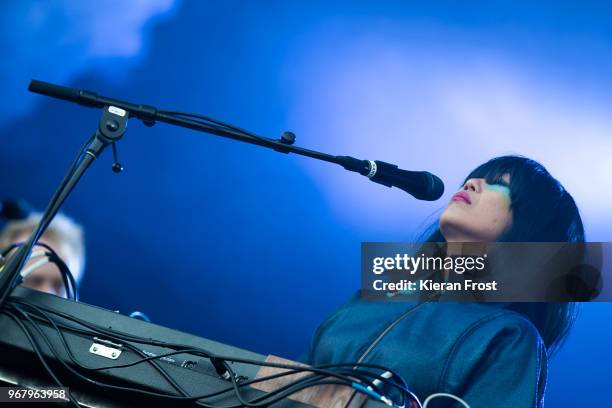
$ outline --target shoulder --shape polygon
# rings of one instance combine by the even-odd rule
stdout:
[[[498,393],[505,387],[505,383],[513,384],[514,396],[505,395],[506,401],[529,401],[528,406],[538,406],[543,397],[546,383],[548,358],[545,346],[536,328],[527,318],[516,312],[503,308],[483,309],[479,307],[469,311],[471,317],[465,321],[463,328],[454,339],[447,353],[439,378],[438,389],[471,391],[474,395],[490,395],[494,391]]]
[[[503,304],[465,304],[440,303],[431,305],[424,313],[435,317],[437,330],[445,331],[445,337],[449,340],[445,366],[449,364],[458,358],[468,364],[474,360],[489,357],[493,354],[500,353],[512,354],[518,356],[539,354],[545,349],[543,342],[537,329],[528,318],[514,311],[505,308]]]
[[[456,321],[463,321],[460,325],[462,329],[457,338],[455,343],[455,347],[459,347],[462,342],[469,341],[476,335],[478,338],[491,340],[500,338],[518,340],[522,339],[524,341],[535,346],[542,342],[541,338],[538,331],[531,321],[526,317],[516,312],[496,304],[471,304],[462,311],[457,309],[448,316]]]
[[[468,304],[446,303],[428,304],[422,312],[422,318],[435,320],[437,329],[444,331],[454,339],[453,348],[460,347],[462,343],[472,340],[474,336],[483,340],[499,337],[519,338],[535,345],[542,341],[537,329],[528,318],[514,311],[507,309],[504,304],[486,304],[472,303]]]

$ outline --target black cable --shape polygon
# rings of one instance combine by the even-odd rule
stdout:
[[[58,268],[61,274],[67,298],[71,298],[75,301],[78,301],[78,293],[75,279],[67,265],[51,247],[43,242],[36,242],[33,246],[40,246],[49,251],[45,253],[50,262],[54,263]],[[5,256],[16,248],[23,246],[26,242],[20,242],[12,244],[2,251],[2,256]],[[16,281],[16,285],[21,283],[21,277],[18,273]]]
[[[47,363],[38,345],[27,328],[14,314],[7,310],[3,310],[3,314],[4,313],[16,322],[16,323],[22,330],[22,331],[30,343],[37,356],[48,373],[56,384],[60,387],[64,388],[64,386],[54,373]],[[69,390],[68,390],[66,395],[70,401],[75,407],[79,408],[80,406],[78,402],[72,396]]]
[[[62,276],[67,297],[75,301],[78,301],[78,295],[76,286],[76,282],[72,273],[69,269],[67,265],[59,256],[53,248],[43,242],[39,242],[34,245],[42,246],[49,251],[44,255],[47,255],[48,259],[58,267]]]
[[[46,344],[50,351],[53,355],[62,365],[66,369],[81,380],[99,387],[104,388],[110,388],[115,390],[126,391],[132,391],[134,388],[127,387],[123,387],[105,383],[95,380],[83,375],[68,365],[58,353],[51,343],[48,337],[36,323],[32,321],[27,314],[18,308],[17,307],[17,311],[21,313],[32,325],[37,331]],[[142,393],[147,393],[146,391],[142,391]]]
[[[53,320],[48,317],[44,311],[38,310],[38,312],[43,314],[61,336],[61,340],[71,359],[75,365],[93,371],[97,371],[109,369],[121,368],[133,366],[149,360],[157,359],[178,354],[187,353],[192,350],[185,350],[175,351],[154,356],[149,356],[131,363],[119,365],[100,367],[93,368],[85,366],[76,360],[72,354],[69,346],[62,332],[57,326]],[[283,372],[239,383],[241,387],[255,383],[261,382],[299,372],[295,370],[291,370],[291,373]],[[206,395],[206,397],[213,397],[232,390],[231,387],[220,391]],[[64,328],[89,335],[91,332],[82,331],[68,326],[62,325]],[[198,349],[194,349],[194,351],[199,351]],[[29,306],[35,307],[33,304]],[[289,384],[286,387],[293,385]],[[42,318],[34,316],[40,319]]]
[[[244,135],[252,137],[257,139],[261,139],[264,141],[269,142],[269,139],[255,134],[251,132],[231,124],[215,119],[211,117],[195,113],[182,112],[178,111],[172,111],[162,110],[158,113],[175,116],[180,116],[199,119],[222,126],[228,129],[243,133]]]
[[[404,393],[411,393],[409,390],[404,388],[403,385],[397,383],[379,374],[370,372],[366,370],[360,370],[359,374],[362,377],[368,378],[372,381],[370,387],[376,392],[381,395],[385,395],[384,391],[374,384],[373,381],[378,380],[391,386],[400,391],[400,395],[401,399],[399,405],[402,406],[405,404],[406,400]],[[341,369],[337,372],[350,376],[354,371],[353,369]]]
[[[43,311],[36,306],[31,304],[26,306],[28,306],[35,309],[45,317],[47,321],[51,324],[58,334],[70,359],[75,365],[88,370],[92,370],[92,368],[85,366],[78,362],[74,356],[62,331],[57,326],[53,320]],[[165,370],[155,362],[152,361],[151,364],[175,389],[179,393],[185,396],[189,394],[172,378],[167,374]],[[142,351],[130,344],[126,343],[127,347],[137,354],[144,357],[145,355]],[[91,335],[91,332],[85,332],[86,335]],[[11,306],[15,307],[17,306],[13,305]]]
[[[210,358],[213,354],[204,350],[198,349],[193,349],[187,346],[179,345],[156,341],[152,339],[144,339],[137,336],[126,335],[115,331],[99,330],[100,328],[72,316],[63,314],[63,313],[47,309],[51,313],[67,319],[99,332],[101,331],[117,339],[123,340],[127,339],[136,342],[155,345],[168,348],[175,348],[179,351],[184,352],[187,350],[193,354],[200,355]],[[345,385],[350,385],[351,377],[365,379],[376,377],[392,385],[398,385],[391,382],[384,378],[380,377],[373,373],[369,372],[362,374],[354,370],[349,370],[345,372],[351,376],[345,376],[332,372],[313,367],[298,367],[289,365],[268,363],[264,363],[247,359],[244,359],[216,356],[225,361],[231,361],[240,362],[248,364],[263,365],[293,370],[292,373],[301,372],[316,372],[341,379]],[[253,404],[254,401],[248,402],[243,400],[241,402],[248,406],[259,406],[263,404]],[[232,385],[237,393],[237,398],[242,399],[234,380]],[[390,371],[384,367],[369,365],[378,369]],[[56,326],[56,330],[61,334],[61,332]],[[230,372],[232,368],[226,365]],[[351,366],[351,364],[346,364],[343,366]],[[18,303],[29,303],[21,301]],[[231,378],[235,378],[233,374]],[[402,387],[398,387],[402,391]],[[31,305],[32,306],[38,308],[37,306]],[[161,359],[161,356],[156,357]],[[399,379],[399,376],[395,374]]]
[[[42,307],[47,311],[90,328],[94,330],[101,329],[110,337],[114,337],[117,341],[126,340],[168,348],[176,348],[178,352],[196,352],[204,357],[215,357],[213,353],[201,349],[188,346],[156,341],[152,339],[148,339],[119,332],[115,330],[107,330],[72,316],[63,314],[63,313],[48,309]],[[269,363],[263,363],[258,361],[246,359],[237,359],[226,357],[216,356],[217,358],[232,361],[240,362],[257,365],[266,365],[279,368],[288,369],[297,369],[300,371],[312,371],[312,368],[281,364]],[[358,366],[377,369],[391,372],[395,377],[402,378],[397,374],[387,368],[379,365],[371,364],[367,364],[359,363]],[[350,362],[345,364],[334,364],[319,366],[320,368],[333,367],[340,367],[351,366]],[[22,301],[21,303],[26,304],[35,308],[40,309],[39,307]],[[157,356],[159,359],[161,356]]]
[[[85,381],[101,387],[109,388],[117,390],[130,391],[157,397],[184,400],[191,400],[202,399],[201,396],[184,398],[163,394],[155,393],[128,387],[122,387],[104,383],[91,379],[80,374],[64,363],[53,346],[51,345],[49,340],[39,327],[29,318],[25,312],[21,311],[28,320],[35,328],[39,333],[49,348],[52,353],[64,366],[75,375]],[[313,382],[313,379],[300,379],[301,384],[289,384],[281,389],[271,392],[260,397],[253,401],[248,401],[242,400],[240,404],[223,407],[224,408],[237,408],[243,406],[252,406],[269,405],[305,388],[321,384],[321,381]],[[219,405],[211,405],[205,404],[199,401],[195,401],[200,405],[212,408],[220,408]],[[262,401],[265,399],[271,399],[260,404],[253,404],[256,400]],[[334,383],[348,385],[340,381],[332,381]],[[271,398],[274,394],[278,394],[272,399]],[[329,381],[326,383],[332,383]]]
[[[23,241],[22,243],[14,243],[3,249],[2,250],[0,254],[2,257],[6,257],[11,251],[20,246],[23,245]]]
[[[185,353],[187,353],[191,350],[185,350],[175,351],[154,356],[149,356],[140,360],[127,364],[93,368],[85,366],[74,358],[65,338],[62,332],[57,326],[53,320],[48,317],[45,312],[39,310],[37,311],[45,315],[48,320],[54,327],[56,331],[60,334],[63,345],[75,365],[93,371],[97,371],[116,368],[129,367],[143,362],[148,360],[159,359],[168,356]],[[264,377],[262,377],[252,380],[239,383],[241,387],[254,383],[261,382],[287,375],[289,373],[283,372]],[[201,396],[203,397],[209,398],[232,390],[234,388],[230,387],[219,391]],[[62,325],[65,328],[70,330],[88,335],[92,333],[72,328],[68,326]],[[293,370],[293,373],[297,373],[298,371]],[[35,318],[42,319],[39,317],[35,316]],[[35,307],[33,304],[29,306]],[[286,387],[293,385],[289,384]],[[137,348],[135,351],[139,351]],[[198,351],[196,348],[194,351]],[[193,397],[194,400],[197,397]]]
[[[42,338],[43,338],[54,355],[65,367],[75,375],[85,381],[92,383],[97,386],[110,388],[118,390],[138,392],[139,393],[157,397],[162,397],[174,399],[191,400],[200,399],[203,397],[193,397],[183,398],[171,396],[137,389],[128,387],[122,387],[103,383],[83,376],[66,365],[51,345],[46,335],[36,326],[35,326]],[[253,404],[243,400],[240,405],[233,405],[225,408],[237,408],[241,406],[252,406]],[[260,400],[264,398],[268,398],[276,392],[272,392],[258,398]],[[207,405],[200,403],[198,404],[201,405],[213,408],[218,408],[218,405]],[[26,314],[25,316],[31,324],[36,325]],[[284,396],[274,399],[277,400],[284,398]],[[20,311],[24,313],[26,312]]]
[[[209,127],[208,132],[215,130],[223,132],[232,131],[237,132],[237,136],[247,139],[256,144],[257,144],[280,151],[287,152],[287,145],[277,140],[261,136],[231,124],[200,114],[174,111],[164,111],[158,111],[158,114],[184,121],[188,120],[194,124]],[[306,155],[310,155],[313,157],[323,157],[316,152],[309,151],[306,149],[301,149]],[[328,157],[325,161],[330,161]],[[194,120],[192,119],[199,119],[200,121]]]

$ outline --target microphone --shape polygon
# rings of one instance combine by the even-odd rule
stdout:
[[[426,171],[410,171],[399,169],[397,165],[392,164],[381,161],[361,160],[348,156],[336,156],[338,163],[343,166],[346,170],[357,172],[367,177],[372,181],[390,187],[396,187],[410,194],[419,200],[434,201],[440,198],[444,191],[444,184],[440,178]]]
[[[284,137],[278,140],[256,136],[236,128],[212,124],[210,120],[199,121],[193,120],[202,116],[190,114],[185,115],[167,111],[159,111],[154,106],[140,105],[103,96],[89,91],[70,88],[32,79],[28,89],[33,92],[90,107],[104,108],[106,106],[118,107],[128,112],[128,117],[135,117],[141,120],[147,125],[151,125],[158,121],[217,135],[270,148],[285,153],[293,153],[317,159],[342,165],[347,170],[358,172],[375,182],[390,187],[396,187],[405,191],[420,200],[434,201],[442,196],[444,189],[443,182],[436,176],[428,172],[423,171],[419,172],[402,170],[395,165],[380,161],[361,160],[348,156],[335,156],[316,151],[293,146],[295,137],[288,139]]]

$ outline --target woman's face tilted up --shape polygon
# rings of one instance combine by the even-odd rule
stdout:
[[[502,181],[498,184],[488,184],[484,178],[472,178],[467,180],[461,190],[454,195],[441,216],[439,226],[442,234],[447,242],[494,242],[512,226],[512,215],[509,185],[509,177],[507,173],[502,177]]]

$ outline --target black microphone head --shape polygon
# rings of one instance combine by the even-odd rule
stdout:
[[[438,199],[443,195],[444,191],[444,184],[442,180],[438,177],[428,172],[423,172],[425,173],[426,185],[427,186],[422,193],[422,197],[417,197],[417,198],[428,201],[434,201]]]
[[[409,171],[400,169],[395,165],[380,161],[369,161],[369,171],[373,175],[367,174],[371,181],[390,187],[396,187],[410,194],[419,200],[434,201],[440,198],[444,191],[444,185],[441,179],[431,173],[424,171]]]
[[[31,209],[27,202],[23,200],[4,200],[0,202],[0,216],[5,219],[10,220],[19,220],[27,218],[31,214]]]
[[[394,169],[390,168],[379,176],[385,181],[372,180],[389,186],[393,186],[402,190],[408,193],[419,200],[434,201],[440,198],[444,191],[444,184],[440,178],[426,171],[410,171],[399,169]]]

